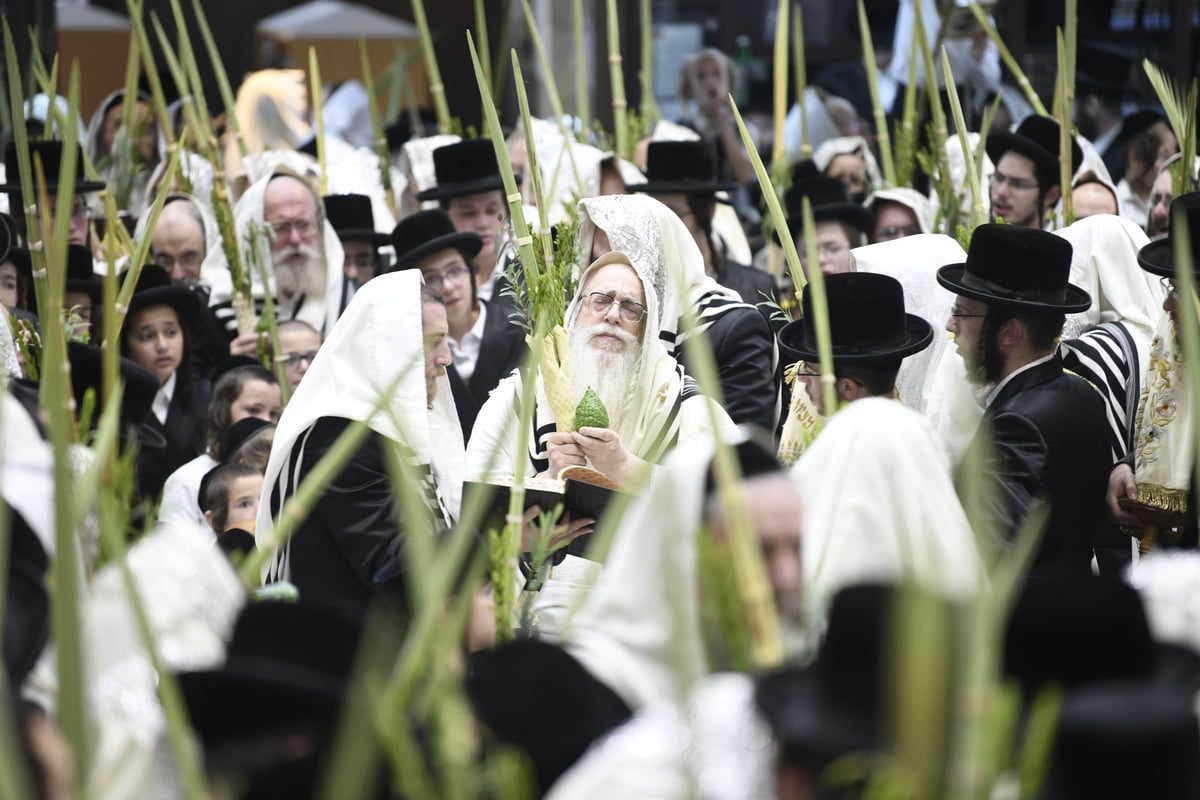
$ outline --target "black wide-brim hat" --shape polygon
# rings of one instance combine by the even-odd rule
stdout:
[[[454,249],[461,253],[469,268],[483,246],[482,237],[470,231],[458,232],[448,214],[443,209],[429,209],[412,214],[401,220],[393,230],[390,239],[396,254],[396,262],[391,271],[397,271],[416,267],[418,262],[424,258],[446,249]]]
[[[122,441],[126,441],[126,433],[129,428],[136,429],[138,440],[143,450],[163,450],[168,443],[160,432],[146,423],[160,386],[157,376],[129,358],[121,356],[119,360],[119,371],[124,387],[119,415],[121,424],[119,434]],[[101,348],[77,342],[68,342],[68,354],[71,370],[72,389],[77,415],[83,408],[87,391],[94,390],[97,402],[92,418],[93,427],[98,424],[104,405],[101,394],[103,383],[103,358]]]
[[[252,734],[257,729],[277,729],[299,721],[333,725],[346,693],[362,633],[361,623],[331,608],[302,603],[262,602],[248,604],[239,615],[223,666],[213,669],[177,674],[192,725],[206,746]]]
[[[834,362],[859,363],[896,361],[926,348],[933,339],[933,327],[923,318],[905,312],[903,289],[900,283],[890,276],[874,273],[840,273],[825,277],[825,284]],[[803,316],[783,327],[778,335],[781,352],[789,364],[798,361],[815,362],[819,359],[813,309],[811,284],[802,297]]]
[[[69,245],[66,262],[65,291],[83,293],[88,295],[92,301],[94,310],[98,312],[102,304],[103,292],[103,279],[94,272],[94,260],[90,249],[83,245]],[[12,249],[17,257],[14,261],[20,271],[27,259],[29,275],[32,276],[32,259],[28,249],[16,254],[17,247]],[[36,306],[36,294],[37,284],[33,283],[33,288]]]
[[[380,232],[375,229],[371,201],[366,195],[354,194],[342,194],[340,195],[328,195],[323,198],[326,217],[334,229],[339,239],[343,241],[364,241],[378,247],[388,244],[390,240],[389,234]]]
[[[201,309],[200,301],[188,288],[173,283],[168,273],[156,264],[151,263],[144,266],[139,275],[128,307],[127,320],[136,312],[154,305],[167,305],[173,307],[179,315],[181,324],[186,327],[189,336],[195,329]],[[123,271],[119,279],[122,284],[127,274]]]
[[[794,179],[792,186],[784,193],[788,227],[793,235],[798,236],[803,233],[802,202],[804,197],[808,197],[813,211],[814,222],[835,221],[847,224],[866,234],[870,234],[874,228],[874,214],[864,206],[851,200],[844,184],[838,179],[823,175]]]
[[[415,195],[419,201],[448,199],[505,189],[492,141],[486,139],[469,139],[434,149],[432,156],[437,185]],[[516,176],[518,185],[522,182],[520,176]]]
[[[1143,270],[1164,277],[1174,277],[1176,273],[1173,243],[1176,239],[1177,226],[1182,224],[1187,229],[1192,249],[1192,273],[1200,279],[1200,219],[1200,192],[1193,192],[1176,197],[1170,206],[1168,236],[1154,241],[1142,247],[1138,253],[1138,262]]]
[[[998,164],[1005,152],[1013,151],[1032,160],[1051,186],[1060,185],[1060,126],[1054,118],[1035,115],[1031,115],[1020,123],[1015,132],[999,130],[989,132],[985,147],[986,152],[994,165]],[[1075,174],[1083,160],[1082,149],[1071,135],[1071,176]]]
[[[1052,233],[1022,226],[989,223],[978,226],[973,233],[966,261],[941,267],[937,273],[938,283],[956,294],[990,304],[1066,313],[1078,313],[1088,309],[1092,301],[1088,292],[1069,283],[1073,247],[1067,240]]]
[[[56,140],[34,140],[28,142],[31,165],[36,163],[35,156],[39,157],[44,171],[47,192],[51,195],[57,194],[63,154],[63,142]],[[15,142],[9,142],[5,149],[6,183],[0,185],[0,193],[8,193],[20,195],[22,191],[19,176],[19,160]],[[105,188],[104,182],[85,180],[83,173],[83,164],[82,149],[77,144],[76,177],[73,189],[75,193],[99,191]]]
[[[1132,59],[1125,49],[1107,45],[1100,45],[1081,42],[1078,49],[1075,80],[1077,95],[1084,92],[1093,92],[1109,94],[1118,97],[1128,97],[1136,95],[1131,77]]]
[[[733,182],[718,182],[718,156],[715,142],[708,140],[690,141],[654,141],[649,143],[646,154],[645,182],[627,185],[627,191],[635,193],[658,194],[677,193],[710,195],[720,191],[733,191],[738,185]]]
[[[1161,110],[1153,108],[1139,108],[1123,118],[1120,130],[1113,142],[1113,148],[1119,150],[1129,144],[1133,139],[1159,122],[1166,123],[1167,119],[1165,115]]]

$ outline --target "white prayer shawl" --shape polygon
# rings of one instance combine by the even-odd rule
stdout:
[[[88,156],[97,170],[99,179],[107,183],[110,191],[116,190],[116,165],[113,161],[111,152],[100,152],[101,140],[105,127],[105,116],[112,108],[123,104],[125,93],[123,88],[112,92],[103,100],[90,119],[85,137],[81,142]],[[118,209],[135,215],[139,214],[144,206],[152,202],[149,188],[154,172],[148,172],[143,165],[131,178],[132,182],[129,188],[128,207]],[[156,124],[156,150],[160,164],[166,158],[166,142],[161,130]],[[102,216],[106,213],[98,195],[89,195],[89,201],[95,213]],[[149,103],[149,99],[139,92],[139,99]],[[79,164],[76,169],[82,174],[83,165]],[[138,147],[135,141],[132,146]]]
[[[46,553],[52,558],[55,552],[55,490],[52,452],[49,444],[42,438],[33,419],[20,402],[6,391],[2,396],[0,408],[0,494],[7,505],[21,514],[35,534]]]
[[[841,131],[825,105],[821,91],[812,86],[805,88],[803,96],[805,107],[809,143],[814,151],[827,140],[841,136]],[[785,150],[790,161],[797,161],[801,160],[802,134],[801,116],[799,105],[794,103],[789,110],[784,123]]]
[[[926,38],[932,48],[937,40],[942,23],[938,7],[945,4],[936,0],[901,0],[896,20],[891,59],[886,73],[899,83],[907,83],[913,38],[916,34],[916,2],[922,2],[922,17],[926,31]],[[990,39],[986,42],[981,58],[976,59],[973,53],[974,43],[969,39],[943,39],[943,43],[956,84],[986,93],[999,89],[1001,76],[999,50]],[[940,87],[946,85],[941,58],[935,53],[935,82]],[[924,86],[926,82],[923,63],[917,63],[917,86]],[[955,5],[961,8],[967,5],[966,0],[955,0]]]
[[[238,201],[234,210],[243,269],[249,271],[251,278],[251,292],[257,310],[261,310],[264,294],[262,272],[264,267],[268,280],[266,289],[273,297],[278,298],[271,260],[270,236],[266,233],[263,204],[267,185],[273,177],[285,175],[300,179],[312,192],[318,210],[317,221],[324,235],[316,243],[325,260],[325,285],[317,292],[309,290],[292,316],[327,334],[331,330],[346,302],[344,295],[347,282],[342,268],[344,256],[341,244],[332,226],[324,217],[323,206],[309,182],[303,176],[281,166],[253,184]],[[219,294],[214,286],[209,305],[217,307],[217,317],[227,324],[231,315],[232,283],[228,294]],[[276,299],[276,311],[281,310]]]
[[[869,145],[863,136],[855,135],[834,138],[827,140],[814,150],[813,162],[823,174],[837,155],[855,155],[864,160],[867,182],[866,193],[871,193],[883,185],[881,172]]]
[[[675,212],[648,195],[612,195],[586,199],[580,202],[579,263],[589,263],[596,229],[602,229],[607,235],[612,249],[628,255],[640,273],[651,278],[655,294],[661,301],[658,317],[659,336],[671,356],[679,359],[686,339],[706,330],[722,314],[737,308],[757,309],[743,301],[735,290],[723,286],[705,272],[702,256],[691,234]],[[681,331],[681,318],[686,308],[698,316],[698,325],[691,333]],[[779,358],[776,350],[773,366]],[[652,313],[647,320],[657,318]]]
[[[599,196],[601,187],[602,167],[605,162],[614,158],[624,181],[628,184],[644,181],[644,177],[635,166],[607,151],[576,141],[571,137],[564,137],[558,127],[551,122],[535,119],[533,123],[534,142],[549,221],[553,225],[567,220],[573,207],[580,199]],[[532,180],[525,179],[520,187],[526,202],[532,204],[534,200]]]
[[[922,234],[856,248],[851,251],[852,268],[857,271],[890,275],[903,286],[905,308],[908,313],[919,316],[932,326],[935,334],[929,347],[903,359],[896,382],[900,400],[907,406],[924,412],[931,392],[936,368],[949,341],[943,330],[954,302],[954,295],[936,281],[936,268],[941,265],[966,261],[966,254],[954,238],[940,234]]]
[[[178,176],[186,177],[191,186],[190,196],[204,207],[211,218],[213,214],[213,205],[212,194],[215,176],[212,164],[205,158],[195,153],[185,150],[180,153],[179,167],[175,181],[175,187],[179,187],[179,192],[172,193],[181,193],[183,184]],[[156,192],[165,175],[171,158],[163,157],[151,173],[144,205],[137,211],[139,218],[144,217],[154,200]]]
[[[936,210],[929,198],[910,188],[904,187],[877,188],[867,199],[863,204],[875,212],[875,203],[885,201],[899,204],[909,209],[914,214],[921,233],[927,234],[934,233]]]
[[[433,151],[441,147],[462,141],[460,136],[449,134],[439,134],[432,136],[411,139],[402,146],[402,170],[406,177],[406,188],[402,198],[397,196],[402,206],[399,213],[402,217],[424,208],[439,208],[438,200],[416,201],[416,194],[438,185],[433,160]]]
[[[369,96],[361,81],[353,79],[342,82],[324,101],[322,105],[324,128],[327,137],[335,137],[356,148],[371,148],[375,141],[373,123],[370,114]]]
[[[668,458],[650,488],[629,508],[614,538],[603,571],[584,603],[567,623],[564,646],[591,674],[614,690],[635,712],[661,702],[680,706],[693,685],[710,670],[700,617],[699,573],[697,543],[705,501],[705,480],[715,447],[712,438],[700,437],[680,445]]]
[[[973,534],[951,481],[950,464],[934,430],[921,415],[887,398],[866,398],[852,402],[832,416],[820,435],[791,471],[805,504],[802,550],[806,607],[813,616],[811,621],[819,625],[833,596],[842,588],[861,582],[914,580],[927,589],[950,598],[963,598],[975,589],[983,573]]]
[[[367,422],[371,430],[388,440],[405,445],[417,466],[429,465],[438,500],[452,523],[459,515],[465,465],[463,436],[446,374],[437,377],[435,397],[430,409],[425,386],[421,277],[417,270],[383,274],[364,285],[355,295],[345,313],[331,331],[281,417],[266,470],[256,530],[257,547],[275,550],[273,579],[287,579],[287,549],[276,549],[274,518],[281,509],[272,507],[272,496],[286,497],[294,493],[304,476],[294,474],[300,463],[292,463],[297,442],[320,418],[330,417]],[[380,412],[375,410],[381,394],[394,385],[391,400]]]
[[[959,137],[955,134],[948,136],[944,144],[950,171],[951,182],[959,202],[959,213],[964,217],[970,217],[974,204],[965,162]],[[977,167],[980,171],[980,192],[985,209],[990,209],[990,179],[996,168],[990,158],[984,153],[981,165],[977,163]],[[968,133],[968,144],[972,152],[976,152],[979,142],[979,133]],[[940,207],[940,201],[935,186],[930,186],[930,201],[935,208]],[[936,231],[953,234],[953,231]]]
[[[210,305],[213,294],[228,298],[232,291],[232,283],[227,260],[222,247],[222,238],[214,215],[208,202],[196,196],[173,191],[167,197],[166,202],[187,202],[197,209],[202,221],[205,252],[200,273],[200,283],[210,290]],[[134,241],[139,243],[152,234],[147,228],[150,214],[148,207],[138,220],[134,233]]]
[[[235,107],[242,139],[248,153],[255,154],[267,150],[292,150],[308,137],[310,130],[308,120],[308,82],[304,71],[297,69],[267,69],[249,73],[237,91]],[[242,175],[243,169],[237,136],[227,136],[225,151],[225,173],[231,181]]]

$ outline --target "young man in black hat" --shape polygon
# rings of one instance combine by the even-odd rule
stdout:
[[[723,243],[719,245],[713,236],[713,219],[716,209],[718,191],[736,191],[736,183],[718,183],[716,146],[711,140],[650,142],[646,152],[646,182],[627,186],[629,192],[649,194],[672,210],[684,223],[704,257],[706,272],[721,284],[738,292],[746,303],[754,304],[775,299],[775,284],[770,275],[763,271],[725,259]]]
[[[874,273],[843,273],[829,276],[825,282],[834,360],[835,388],[839,403],[872,396],[888,397],[894,395],[896,379],[903,358],[923,350],[932,342],[933,328],[921,317],[905,313],[903,290],[899,282],[890,276]],[[811,291],[806,291],[803,298],[803,316],[783,327],[779,335],[780,346],[787,363],[803,362],[796,379],[802,381],[814,405],[820,409],[823,403]],[[826,416],[833,414],[837,409],[823,409]]]
[[[1145,228],[1149,215],[1149,203],[1155,180],[1166,161],[1179,151],[1179,144],[1164,115],[1158,109],[1139,109],[1124,119],[1114,147],[1120,155],[1122,164],[1121,177],[1117,187],[1120,215]]]
[[[875,226],[873,214],[868,208],[851,200],[845,186],[840,180],[819,174],[810,162],[803,162],[793,171],[793,183],[785,194],[785,205],[788,216],[788,226],[793,235],[802,266],[806,276],[811,268],[807,261],[803,221],[801,216],[803,199],[807,197],[812,207],[819,267],[825,276],[851,271],[850,249],[869,243],[868,239]]]
[[[465,439],[469,439],[479,409],[500,380],[517,367],[526,350],[521,329],[509,321],[505,313],[497,313],[497,303],[481,301],[475,279],[475,259],[483,247],[481,237],[473,232],[456,231],[453,222],[444,210],[434,209],[411,214],[396,225],[391,238],[397,257],[397,269],[419,268],[427,285],[439,291],[445,302],[452,362],[447,372]],[[508,304],[499,303],[501,310]]]
[[[333,227],[342,245],[344,256],[344,275],[356,290],[380,272],[380,262],[379,247],[390,243],[389,234],[376,232],[370,198],[365,195],[353,194],[329,195],[323,198],[326,217]]]
[[[437,185],[417,194],[418,201],[437,200],[450,217],[456,231],[473,233],[481,239],[481,247],[473,258],[475,282],[481,299],[488,301],[501,295],[494,284],[500,275],[495,272],[500,255],[499,248],[508,211],[503,182],[492,143],[486,139],[467,140],[437,148],[432,154]]]
[[[86,245],[88,236],[89,213],[85,195],[105,188],[105,183],[86,180],[83,171],[81,149],[77,150],[74,191],[63,198],[58,195],[63,154],[63,144],[60,140],[29,141],[29,153],[32,166],[40,161],[45,174],[46,188],[50,200],[48,209],[38,209],[38,216],[52,224],[59,202],[65,202],[71,205],[69,244]],[[10,207],[19,208],[24,205],[20,182],[19,161],[15,143],[11,142],[5,148],[5,162],[7,182],[0,185],[0,193],[10,193]],[[29,241],[24,214],[14,214],[19,231],[25,242]]]
[[[1114,143],[1121,130],[1122,117],[1121,110],[1122,101],[1130,94],[1132,61],[1126,52],[1109,46],[1081,43],[1078,50],[1073,121],[1082,136],[1088,139],[1104,162],[1114,180],[1121,178],[1119,150]]]
[[[987,534],[1002,549],[1009,547],[1035,505],[1049,504],[1049,513],[1035,561],[1035,571],[1090,572],[1094,534],[1099,524],[1111,457],[1104,402],[1086,380],[1064,372],[1057,345],[1066,314],[1087,310],[1092,300],[1086,292],[1068,283],[1072,256],[1071,243],[1050,233],[1011,225],[984,224],[974,230],[966,262],[939,268],[938,283],[958,295],[946,325],[965,364],[969,381],[979,387],[985,417],[963,463],[972,464],[971,451],[978,453],[986,480],[996,488],[986,499]]]
[[[996,167],[990,184],[991,212],[992,221],[1002,220],[1006,224],[1039,229],[1045,228],[1048,214],[1061,197],[1059,123],[1052,118],[1033,115],[1025,119],[1015,132],[995,131],[988,134],[986,153]],[[1082,161],[1082,152],[1078,144],[1071,140],[1071,175],[1075,173]]]

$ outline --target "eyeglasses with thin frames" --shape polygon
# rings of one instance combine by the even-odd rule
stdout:
[[[1038,185],[1035,181],[1007,176],[1003,173],[996,171],[992,177],[992,183],[997,186],[1003,186],[1007,184],[1013,191],[1021,192],[1037,190]]]
[[[424,283],[432,288],[439,288],[448,282],[458,282],[471,272],[467,267],[458,266],[449,269],[443,272],[434,273],[432,272],[424,274]]]
[[[645,317],[648,309],[643,305],[629,300],[619,302],[619,312],[622,319],[629,322],[641,322]],[[593,312],[600,316],[605,316],[616,301],[615,296],[599,292],[592,292],[586,297]]]

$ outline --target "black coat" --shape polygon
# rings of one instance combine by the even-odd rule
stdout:
[[[168,476],[178,468],[203,452],[206,444],[208,407],[210,396],[210,386],[207,381],[193,379],[192,391],[190,400],[185,399],[183,390],[177,385],[169,407],[165,424],[160,422],[153,412],[147,414],[145,424],[162,435],[166,442],[166,447],[162,449],[151,449],[143,447],[138,456],[138,483],[142,498],[148,500],[158,497]]]
[[[717,316],[706,332],[717,364],[723,399],[723,406],[735,424],[747,423],[757,425],[773,433],[778,422],[780,389],[777,373],[772,364],[775,339],[763,316],[756,310],[739,306]],[[691,376],[696,374],[688,365],[688,346],[685,342],[679,360]]]
[[[520,363],[527,351],[523,330],[507,318],[512,312],[511,298],[494,299],[487,305],[488,311],[484,326],[480,352],[473,373],[468,381],[463,381],[453,366],[448,367],[447,372],[465,441],[469,440],[474,422],[481,407],[500,380],[512,372]]]
[[[777,292],[774,278],[768,272],[734,262],[726,261],[716,277],[718,283],[739,293],[745,303],[758,307],[768,320],[773,309],[759,306],[760,302],[777,301]]]
[[[984,421],[968,452],[982,448],[984,471],[993,492],[985,501],[986,521],[1004,549],[1010,546],[1031,508],[1040,499],[1050,502],[1050,512],[1034,563],[1035,571],[1089,573],[1094,537],[1102,519],[1111,458],[1104,405],[1097,391],[1083,379],[1063,372],[1061,359],[1057,354],[1051,360],[1020,373],[1005,386],[984,414]],[[990,429],[995,437],[994,446],[989,446],[985,432]]]

